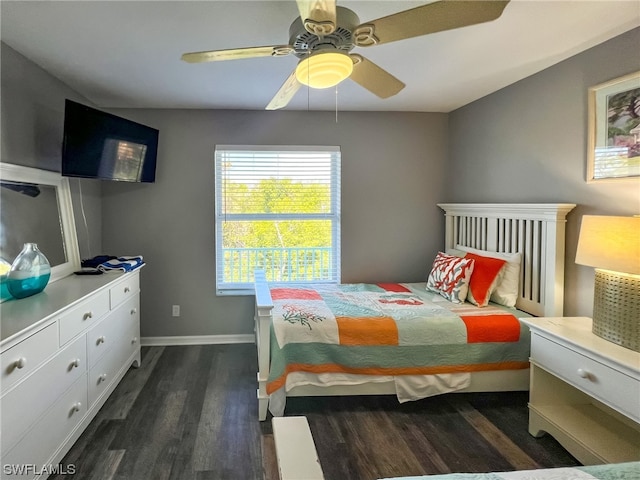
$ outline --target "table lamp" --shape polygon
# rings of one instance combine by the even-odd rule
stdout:
[[[640,217],[601,216],[583,215],[575,262],[582,265],[595,267],[595,277],[593,319],[593,333],[611,342],[636,351],[640,351]]]

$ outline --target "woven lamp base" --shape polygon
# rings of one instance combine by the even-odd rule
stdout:
[[[640,353],[640,276],[619,273],[606,270],[596,269],[595,274],[594,304],[593,315],[593,333],[611,342]]]

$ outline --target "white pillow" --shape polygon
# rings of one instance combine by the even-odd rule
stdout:
[[[490,299],[494,302],[509,307],[515,307],[516,301],[518,297],[519,288],[520,272],[522,257],[522,253],[507,253],[486,251],[460,245],[456,245],[456,250],[506,260],[507,262],[502,279],[492,293]]]

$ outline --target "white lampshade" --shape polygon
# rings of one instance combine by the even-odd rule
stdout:
[[[297,81],[312,88],[321,89],[328,88],[336,85],[350,76],[353,70],[353,60],[345,53],[333,51],[325,51],[314,54],[300,61],[295,71]]]
[[[584,215],[582,221],[575,262],[578,264],[590,266],[602,269],[631,274],[640,274],[640,217],[600,216]]]

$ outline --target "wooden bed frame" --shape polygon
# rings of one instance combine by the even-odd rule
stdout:
[[[445,203],[437,205],[445,211],[445,250],[460,245],[490,251],[512,253],[521,252],[523,256],[519,292],[516,308],[536,316],[562,316],[564,295],[565,229],[566,216],[576,204],[463,204]],[[259,420],[266,420],[269,400],[266,390],[270,363],[270,329],[273,305],[268,285],[263,274],[257,272],[255,283],[256,304],[255,309],[255,328],[258,357],[258,384]],[[472,373],[470,386],[458,392],[522,391],[529,389],[529,370],[525,369]],[[354,386],[335,386],[323,387],[311,386],[297,387],[287,392],[286,396],[367,395],[396,394],[395,385],[393,381],[384,383],[370,383]]]

